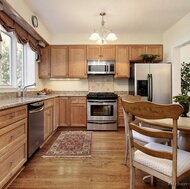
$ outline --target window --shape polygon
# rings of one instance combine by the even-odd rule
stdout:
[[[2,42],[0,42],[0,71],[1,69],[0,76],[0,88],[12,88],[23,87],[23,86],[31,84],[35,82],[35,59],[36,55],[34,51],[32,51],[28,44],[23,45],[17,42],[16,38],[12,32],[7,32],[1,27]]]
[[[11,84],[11,48],[12,38],[8,35],[6,35],[6,34],[2,32],[2,37],[3,41],[1,43],[0,49],[1,53],[0,60],[0,68],[1,72],[0,79],[0,85],[3,86],[10,86]]]

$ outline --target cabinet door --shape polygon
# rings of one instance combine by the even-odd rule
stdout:
[[[86,127],[86,98],[84,97],[71,97],[70,100],[70,126]]]
[[[116,71],[115,78],[129,78],[130,76],[130,66],[128,52],[128,46],[117,46],[116,49]]]
[[[87,59],[90,60],[99,60],[97,59],[106,60],[115,60],[116,58],[116,53],[115,46],[88,46],[87,49]]]
[[[59,97],[55,97],[54,100],[54,123],[53,130],[57,129],[59,125]]]
[[[40,79],[45,78],[50,78],[50,48],[51,47],[47,46],[44,48],[40,48],[41,56],[40,56],[39,71],[39,77]]]
[[[53,108],[52,106],[47,108],[44,110],[44,140],[52,133],[53,129]]]
[[[51,46],[51,77],[54,78],[61,78],[68,77],[68,47],[66,46]]]
[[[101,49],[101,59],[106,60],[115,60],[116,58],[116,50],[115,46],[102,46]]]
[[[87,69],[86,52],[86,46],[70,46],[69,49],[69,77],[72,78],[87,78]]]
[[[90,60],[97,60],[101,58],[100,53],[100,46],[87,46],[87,59]]]
[[[69,117],[70,113],[69,98],[67,97],[60,97],[59,100],[60,111],[59,116],[60,126],[63,126],[68,127],[69,125],[70,115]]]
[[[130,46],[129,49],[129,59],[130,61],[134,61],[139,62],[137,61],[142,61],[142,58],[140,56],[141,54],[145,54],[146,52],[146,46],[142,45],[133,45],[135,46]]]
[[[150,45],[146,46],[146,53],[149,54],[157,54],[161,56],[159,57],[158,57],[153,61],[162,61],[163,59],[163,45]]]
[[[122,106],[121,100],[122,99],[118,98],[118,127],[124,127],[124,118]]]

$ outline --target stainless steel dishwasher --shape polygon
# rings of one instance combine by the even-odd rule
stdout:
[[[28,146],[27,157],[30,158],[31,156],[42,144],[44,140],[44,103],[43,101],[39,101],[34,103],[28,104]]]

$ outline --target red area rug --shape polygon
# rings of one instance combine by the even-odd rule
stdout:
[[[92,135],[92,131],[63,131],[65,132],[61,132],[61,133],[50,148],[47,152],[43,157],[91,157],[91,151]]]

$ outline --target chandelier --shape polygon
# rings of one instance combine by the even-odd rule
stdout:
[[[92,33],[89,39],[94,41],[98,41],[95,43],[100,44],[106,44],[108,40],[109,41],[113,41],[117,40],[117,37],[116,36],[112,31],[105,28],[105,24],[104,17],[106,14],[105,12],[101,12],[100,15],[101,17],[102,15],[101,27],[99,29],[95,30],[94,29],[94,33]]]

